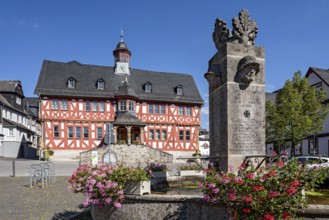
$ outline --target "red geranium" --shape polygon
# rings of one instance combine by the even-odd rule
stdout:
[[[297,190],[297,189],[293,187],[290,187],[286,189],[286,194],[290,196],[296,194]]]
[[[271,214],[268,213],[264,215],[264,220],[275,220],[275,217]]]
[[[291,182],[291,186],[293,187],[297,187],[299,185],[299,181],[297,180],[295,180]]]
[[[248,196],[244,196],[243,199],[244,202],[252,202],[253,200],[253,198]]]
[[[256,191],[260,191],[264,190],[264,187],[260,185],[256,185],[252,188]]]
[[[280,161],[279,161],[275,164],[279,167],[280,167],[284,166],[284,162]]]
[[[241,210],[245,213],[250,213],[251,211],[252,210],[248,208],[244,208]]]
[[[283,219],[290,219],[291,218],[291,214],[290,216],[287,212],[284,212],[282,216]]]

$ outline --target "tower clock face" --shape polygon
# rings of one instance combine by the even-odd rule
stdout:
[[[124,62],[117,62],[116,64],[116,68],[115,73],[118,74],[130,74],[129,65],[128,63]]]

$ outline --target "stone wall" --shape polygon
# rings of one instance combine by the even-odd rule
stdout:
[[[222,209],[210,206],[204,203],[202,197],[190,197],[185,195],[183,196],[176,195],[176,196],[163,195],[161,196],[148,195],[144,196],[127,196],[122,207],[118,209],[113,208],[111,209],[101,209],[93,206],[91,211],[94,220],[104,219],[119,220],[140,220],[144,219],[153,220],[166,219],[187,220],[224,220],[228,219],[228,215],[225,209]]]
[[[226,220],[230,218],[226,209],[207,205],[204,201],[202,196],[176,195],[150,195],[137,196],[127,195],[126,194],[124,203],[120,209],[105,207],[107,208],[97,208],[97,206],[92,206],[91,211],[94,220],[146,220],[174,219],[177,220]],[[310,205],[309,207],[298,212],[298,217],[305,219],[329,219],[329,205]]]
[[[127,163],[139,163],[162,162],[169,163],[173,162],[173,157],[172,155],[162,151],[148,147],[144,145],[122,145],[116,144],[111,146],[111,153],[115,155],[117,159],[117,162],[122,163],[120,162]],[[92,151],[98,151],[98,163],[104,163],[103,158],[105,154],[109,152],[109,148],[106,146],[103,147],[95,148],[91,150],[80,153],[80,163],[82,164],[91,163],[91,157]]]

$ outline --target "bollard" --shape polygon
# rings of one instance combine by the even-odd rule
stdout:
[[[13,177],[15,177],[15,160],[12,161]]]

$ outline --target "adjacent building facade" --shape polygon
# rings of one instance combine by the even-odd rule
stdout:
[[[33,106],[29,107],[28,103],[38,102],[38,98],[25,98],[22,87],[21,82],[17,80],[10,80],[6,81],[0,81],[0,157],[23,158],[36,158],[40,144],[41,132],[41,127],[38,119],[37,114],[33,113]]]
[[[130,68],[130,58],[131,54],[125,42],[121,40],[113,52],[114,58],[114,67],[83,64],[74,61],[65,63],[52,61],[44,61],[35,90],[40,100],[40,118],[42,123],[44,147],[53,149],[58,157],[75,157],[80,152],[97,147],[108,141],[104,138],[107,130],[112,135],[111,142],[115,144],[143,144],[178,156],[186,152],[190,153],[199,148],[199,132],[201,108],[203,101],[192,76],[185,74],[158,72]]]
[[[320,133],[315,135],[311,134],[299,144],[295,148],[293,153],[288,139],[286,145],[281,147],[282,149],[286,149],[289,155],[316,155],[316,156],[320,155],[324,156],[329,157],[329,116],[328,114],[323,125],[323,129]],[[318,68],[310,67],[307,72],[305,76],[308,80],[309,85],[314,87],[317,89],[323,88],[326,91],[328,99],[327,98],[326,105],[329,100],[329,69],[322,69]],[[266,95],[267,100],[275,102],[276,97],[276,93],[271,93]],[[266,150],[268,154],[272,153],[274,149],[274,143],[267,143],[267,148]]]

